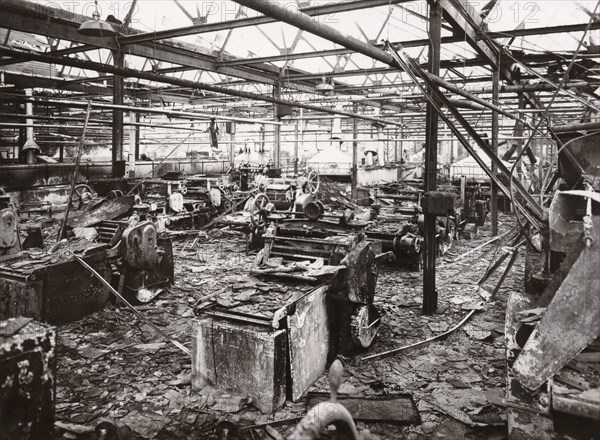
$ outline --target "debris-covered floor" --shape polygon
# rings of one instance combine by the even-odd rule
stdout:
[[[402,426],[385,423],[369,425],[358,423],[359,430],[367,428],[378,438],[505,438],[505,410],[502,406],[505,379],[504,330],[506,300],[511,289],[522,289],[524,256],[520,254],[494,299],[489,297],[508,260],[479,288],[478,282],[491,262],[503,254],[516,235],[514,217],[500,215],[500,234],[507,234],[498,242],[478,247],[490,240],[489,226],[482,227],[478,238],[456,241],[451,250],[438,261],[439,309],[435,316],[421,316],[422,273],[384,266],[377,285],[376,304],[384,314],[382,326],[374,344],[368,351],[344,358],[345,378],[339,393],[360,397],[410,392],[418,408],[422,423]],[[153,329],[126,309],[111,307],[59,329],[56,414],[59,438],[84,438],[86,429],[106,420],[131,427],[145,438],[167,439],[236,438],[284,438],[306,410],[306,402],[288,403],[274,415],[263,415],[242,399],[209,392],[191,393],[191,359],[155,333]],[[153,323],[187,347],[191,347],[191,330],[196,308],[217,300],[223,307],[240,302],[282,301],[292,294],[273,283],[247,276],[254,255],[246,255],[246,238],[240,233],[217,229],[201,233],[194,249],[189,244],[196,236],[181,237],[174,245],[176,285],[152,303],[137,308]],[[394,355],[368,360],[362,357],[422,341],[444,333],[462,321],[473,310],[477,310],[464,325],[446,338],[404,350]],[[327,379],[324,374],[311,390],[328,391]]]

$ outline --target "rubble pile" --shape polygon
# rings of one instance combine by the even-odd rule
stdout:
[[[489,240],[489,230],[485,226],[480,237],[470,242],[458,242],[439,262],[438,288],[440,292],[439,313],[428,317],[421,314],[422,274],[382,267],[375,303],[384,314],[378,338],[368,351],[344,358],[346,377],[339,394],[362,398],[410,392],[415,400],[422,424],[406,426],[384,423],[368,423],[371,433],[381,439],[459,438],[476,432],[479,438],[493,438],[505,428],[504,387],[504,307],[509,291],[521,288],[524,257],[520,257],[493,301],[488,295],[502,272],[496,271],[481,288],[477,283],[482,274],[501,252],[497,242],[472,253],[464,253]],[[128,426],[144,438],[169,439],[223,438],[223,431],[235,432],[238,438],[284,438],[306,411],[306,401],[287,402],[284,408],[272,415],[260,414],[244,396],[229,396],[212,389],[193,394],[190,388],[191,363],[189,358],[156,335],[152,328],[125,309],[114,306],[60,328],[58,340],[57,418],[63,427],[63,438],[85,438],[76,431],[94,427],[101,421],[109,421],[118,426]],[[192,322],[197,310],[216,304],[225,308],[236,308],[270,317],[268,312],[302,290],[290,283],[288,289],[280,289],[279,284],[247,276],[255,255],[246,255],[243,237],[216,231],[201,234],[194,249],[181,240],[174,245],[174,255],[178,260],[175,285],[155,302],[137,307],[150,321],[189,348]],[[391,356],[361,361],[364,356],[415,343],[439,335],[455,325],[474,309],[473,317],[441,343],[435,342]],[[513,218],[502,215],[500,226],[501,234],[512,229]],[[325,376],[311,388],[311,392],[327,392],[328,386]],[[501,243],[507,243],[514,234],[508,233]],[[368,426],[358,421],[359,430]]]

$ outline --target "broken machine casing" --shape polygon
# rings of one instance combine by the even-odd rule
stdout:
[[[564,142],[559,157],[557,176],[560,190],[555,192],[545,218],[547,222],[542,234],[541,254],[535,254],[532,246],[527,249],[525,291],[512,291],[508,301],[506,318],[507,372],[507,397],[515,404],[508,407],[508,433],[511,440],[531,438],[547,439],[562,438],[595,438],[600,417],[599,369],[591,368],[598,358],[600,334],[600,279],[597,274],[600,263],[600,198],[598,194],[600,173],[600,133],[566,133],[560,136]],[[531,320],[531,315],[539,315],[537,320]]]

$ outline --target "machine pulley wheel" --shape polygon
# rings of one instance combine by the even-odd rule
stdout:
[[[320,184],[320,177],[318,173],[314,170],[311,170],[309,174],[308,174],[306,186],[310,194],[315,195],[318,191]]]
[[[309,202],[304,208],[304,212],[305,214],[310,220],[314,221],[318,220],[321,216],[322,215],[321,210],[317,203],[313,202]]]
[[[270,202],[270,201],[267,195],[261,193],[256,196],[253,203],[251,207],[250,216],[251,221],[254,227],[263,227],[266,223],[266,216],[265,209]]]
[[[71,206],[77,209],[81,206],[83,202],[92,198],[94,194],[92,189],[88,185],[84,184],[80,184],[75,186],[73,194],[71,198]]]

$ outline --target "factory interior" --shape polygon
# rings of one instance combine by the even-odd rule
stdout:
[[[177,440],[251,440],[600,439],[600,1],[596,0],[1,0],[0,5],[0,440]]]

